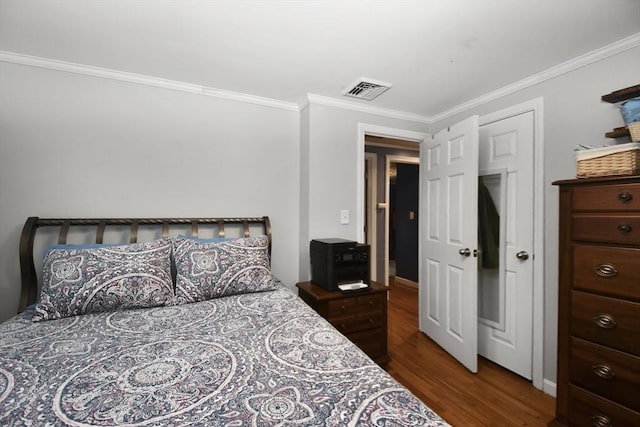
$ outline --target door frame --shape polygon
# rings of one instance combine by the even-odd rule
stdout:
[[[383,266],[384,282],[385,286],[389,286],[389,242],[390,220],[390,176],[389,172],[391,163],[412,164],[420,165],[420,157],[413,157],[397,155],[385,155],[385,210],[384,249],[384,262]]]
[[[555,385],[544,380],[544,245],[544,191],[545,187],[543,157],[544,140],[543,125],[543,98],[540,97],[488,114],[479,117],[479,125],[481,126],[528,112],[533,112],[534,118],[533,132],[534,154],[533,178],[534,220],[533,255],[531,259],[533,263],[532,332],[532,384],[538,389],[555,397]]]
[[[357,126],[358,135],[357,138],[357,157],[356,172],[357,176],[356,193],[357,197],[356,206],[356,221],[357,239],[360,243],[364,241],[364,227],[365,221],[364,196],[365,186],[364,182],[365,136],[366,135],[407,140],[422,143],[430,134],[423,132],[414,131],[359,122]],[[384,274],[388,276],[388,256],[387,252]],[[388,277],[383,282],[388,286]],[[388,213],[388,206],[384,208]],[[387,244],[384,251],[388,251]],[[385,218],[389,214],[385,212]],[[375,252],[372,248],[371,252]]]
[[[364,156],[367,161],[367,187],[365,190],[368,196],[368,203],[365,209],[365,213],[367,220],[369,241],[367,242],[370,246],[370,279],[377,282],[377,222],[376,218],[377,192],[377,165],[378,155],[374,153],[365,152]]]

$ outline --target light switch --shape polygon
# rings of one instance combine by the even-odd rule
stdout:
[[[349,210],[341,210],[340,213],[340,223],[344,225],[347,224],[349,224]]]

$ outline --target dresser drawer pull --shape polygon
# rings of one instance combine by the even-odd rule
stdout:
[[[346,311],[346,306],[344,305],[343,304],[340,308],[343,312]]]
[[[590,416],[593,427],[608,427],[612,426],[611,421],[607,416],[600,414]]]
[[[616,269],[614,265],[606,263],[604,264],[600,264],[595,267],[595,270],[596,274],[602,277],[609,278],[614,277],[618,274],[618,270]]]
[[[622,202],[628,202],[632,200],[633,198],[632,194],[628,192],[622,192],[618,194],[618,199]]]
[[[606,380],[610,380],[614,379],[615,375],[615,374],[612,368],[605,364],[594,364],[596,365],[592,365],[592,369],[595,375],[596,375],[601,378]]]
[[[593,318],[594,323],[598,326],[604,329],[611,329],[615,328],[617,324],[613,316],[609,314],[605,314],[601,313],[596,315]]]
[[[632,226],[629,224],[620,224],[617,226],[617,230],[621,233],[626,234],[632,231]]]

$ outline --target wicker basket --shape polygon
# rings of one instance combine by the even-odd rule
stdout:
[[[627,125],[630,135],[632,141],[640,141],[640,122],[632,122]]]
[[[633,142],[626,144],[622,144],[615,146],[593,149],[577,152],[576,156],[577,160],[577,177],[580,178],[609,176],[630,175],[636,175],[640,174],[640,143]]]

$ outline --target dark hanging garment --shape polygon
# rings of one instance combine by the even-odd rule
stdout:
[[[499,267],[500,218],[499,214],[489,191],[480,178],[478,181],[478,243],[480,250],[480,264],[482,268],[494,269]]]

